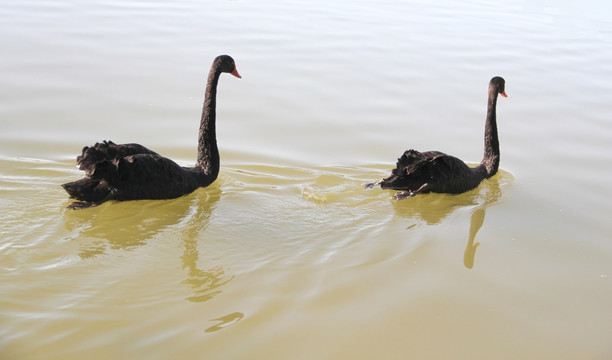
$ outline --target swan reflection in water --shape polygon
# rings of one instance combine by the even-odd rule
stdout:
[[[471,212],[470,225],[467,244],[465,249],[463,262],[466,268],[471,269],[474,264],[476,251],[480,243],[475,241],[476,235],[484,223],[485,213],[488,207],[496,204],[502,196],[503,190],[510,186],[514,179],[510,173],[500,170],[495,176],[485,180],[474,190],[458,195],[436,194],[419,195],[408,199],[392,202],[397,214],[403,217],[423,221],[429,225],[434,225],[439,223],[458,208],[469,206],[475,206]],[[413,225],[408,228],[417,226]]]
[[[217,184],[206,189],[200,189],[186,196],[170,200],[149,200],[107,203],[100,206],[79,211],[66,211],[64,218],[66,227],[74,233],[73,239],[77,239],[82,242],[79,256],[84,259],[92,258],[105,253],[108,249],[117,250],[132,250],[151,241],[171,237],[177,238],[182,242],[183,252],[181,256],[182,268],[187,270],[187,277],[182,283],[189,285],[195,293],[186,299],[193,302],[203,302],[220,293],[219,288],[233,279],[233,276],[228,276],[221,267],[214,267],[205,271],[198,267],[199,256],[198,241],[199,236],[207,227],[212,214],[221,194]]]

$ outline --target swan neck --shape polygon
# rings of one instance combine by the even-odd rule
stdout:
[[[485,125],[484,154],[481,164],[486,170],[486,178],[493,176],[498,170],[500,159],[500,153],[496,119],[497,92],[493,89],[489,89],[487,111],[487,116]]]
[[[196,167],[203,171],[209,177],[216,179],[219,171],[219,153],[216,138],[216,97],[218,80],[221,72],[214,65],[210,71],[208,76],[199,131],[198,144],[198,151]]]

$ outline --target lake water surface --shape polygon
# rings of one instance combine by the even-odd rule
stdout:
[[[493,1],[341,1],[80,1],[0,1],[0,70],[0,359],[612,359],[612,126],[612,6],[609,2]],[[227,53],[235,58],[242,80],[223,74],[218,87],[217,132],[222,160],[220,178],[211,186],[175,200],[114,202],[79,211],[65,210],[70,201],[60,185],[83,176],[73,165],[82,147],[103,140],[140,143],[187,166],[195,162],[197,133],[206,76],[214,56]],[[364,183],[386,176],[405,149],[441,150],[476,165],[482,157],[487,82],[494,75],[504,76],[508,98],[499,100],[497,113],[502,155],[500,172],[474,190],[460,195],[427,194],[396,202],[392,191],[362,188]]]

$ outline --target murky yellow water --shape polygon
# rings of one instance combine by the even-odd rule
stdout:
[[[374,1],[309,2],[240,1],[149,3],[133,1],[81,2],[66,0],[2,3],[0,76],[0,359],[408,359],[607,359],[612,357],[612,285],[611,167],[612,13],[607,3],[551,4],[543,1],[442,3]],[[99,141],[138,142],[186,165],[193,164],[204,83],[212,58],[224,52],[233,56],[243,78],[222,77],[219,85],[217,129],[222,160],[220,179],[210,187],[174,200],[110,203],[79,211],[66,211],[69,200],[59,184],[81,177],[73,162],[82,147]],[[506,78],[508,98],[498,101],[498,118],[501,147],[501,171],[474,190],[457,196],[430,194],[399,201],[391,201],[392,191],[362,189],[364,183],[386,176],[400,154],[408,148],[444,151],[476,164],[481,156],[488,80],[496,74]]]

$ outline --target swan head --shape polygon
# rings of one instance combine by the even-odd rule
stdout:
[[[505,81],[502,77],[496,76],[491,79],[489,85],[489,91],[491,91],[502,96],[503,97],[507,97],[507,95],[505,92]]]
[[[234,60],[231,56],[227,55],[220,55],[213,61],[213,66],[217,68],[222,72],[229,73],[238,78],[241,78],[241,76],[238,72]]]

